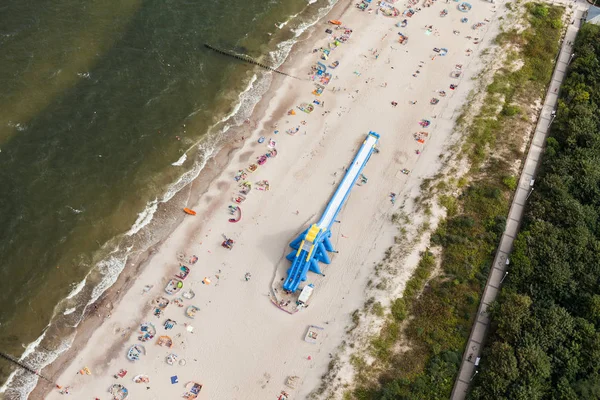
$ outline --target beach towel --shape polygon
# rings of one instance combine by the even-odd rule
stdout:
[[[171,379],[171,383],[174,384],[178,383],[178,376],[173,376],[169,379]]]

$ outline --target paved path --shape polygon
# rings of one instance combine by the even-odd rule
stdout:
[[[482,344],[488,329],[490,321],[487,312],[489,305],[496,299],[503,281],[507,274],[509,265],[508,258],[510,253],[522,219],[525,203],[533,189],[533,181],[543,150],[549,127],[553,118],[552,113],[556,106],[558,96],[557,92],[562,82],[572,55],[572,49],[568,42],[574,41],[579,29],[579,20],[586,8],[585,3],[576,3],[576,8],[574,12],[575,24],[569,26],[566,32],[547,96],[544,103],[522,172],[518,188],[509,211],[506,228],[504,233],[484,290],[477,317],[473,326],[464,354],[458,377],[452,392],[451,400],[461,400],[465,399],[470,382],[477,373],[478,360],[482,352]]]

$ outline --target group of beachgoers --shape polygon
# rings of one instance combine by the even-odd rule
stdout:
[[[315,85],[311,100],[301,104],[296,108],[308,115],[315,110],[315,106],[324,107],[325,103],[322,97],[333,77],[331,71],[341,66],[339,59],[332,62],[328,60],[335,55],[339,47],[350,39],[353,31],[338,21],[331,20],[326,30],[328,36],[328,45],[313,50],[316,60],[308,75]],[[247,178],[268,162],[277,156],[276,141],[261,135],[257,142],[266,146],[249,166],[236,172],[233,177],[238,186],[227,209],[230,215],[230,222],[237,222],[241,216],[241,204],[246,200],[252,189],[267,191],[270,187],[269,181],[263,179],[253,184]],[[192,299],[195,295],[191,289],[184,290],[183,282],[191,271],[186,265],[180,264],[176,275],[172,276],[165,290],[170,299],[161,295],[153,301],[153,313],[157,318],[161,317],[167,305],[174,304],[178,307],[184,307],[184,302]],[[436,116],[419,119],[420,129],[413,134],[415,141],[421,146],[414,151],[417,155],[421,154],[430,135],[431,122]],[[436,90],[428,103],[433,107],[438,107],[440,103],[447,95],[446,90],[455,91],[459,85],[455,80],[443,88]],[[150,323],[143,323],[136,334],[140,342],[152,341],[156,334],[156,328]],[[286,132],[294,136],[307,122],[292,109],[287,112],[287,124],[291,118],[301,118]],[[137,343],[129,349],[127,356],[132,363],[138,360],[146,353],[142,344]],[[270,297],[277,306],[284,309],[295,302],[286,298],[280,298],[276,288]],[[410,18],[422,9],[414,8],[420,0],[411,0],[403,16]],[[435,47],[431,57],[432,61],[449,53],[449,49]],[[463,64],[455,64],[450,78],[458,79],[462,78]],[[199,308],[189,304],[185,313],[187,317],[193,319]],[[158,344],[171,348],[174,342],[167,336],[161,336]],[[179,358],[174,352],[167,355],[167,363],[180,363],[185,360]],[[115,393],[115,398],[127,390],[124,386],[116,383],[111,388]],[[426,61],[420,61],[412,76],[418,78],[426,65]],[[233,249],[234,240],[225,236],[224,240],[221,244],[224,248]],[[173,329],[177,324],[174,320],[168,319],[163,325],[165,330]],[[140,375],[133,381],[148,385],[150,380],[146,375]],[[466,13],[472,9],[469,3],[461,3],[458,7],[460,12]],[[425,34],[439,33],[430,23],[424,26]],[[115,375],[115,379],[122,379],[127,373],[127,369],[121,369]],[[196,255],[185,260],[187,265],[193,265],[199,260]],[[397,194],[391,191],[388,196],[392,205],[396,204]],[[359,9],[369,9],[370,2],[362,2],[357,5]],[[435,0],[424,0],[423,7],[434,6]],[[486,23],[480,22],[471,26],[475,30],[482,28]],[[252,277],[250,272],[245,272],[243,278],[247,283]],[[359,184],[367,184],[367,177],[361,174]],[[202,284],[207,285],[211,283],[210,278],[204,277]],[[408,37],[401,33],[401,43],[405,43]],[[400,171],[407,176],[411,171],[405,168]],[[194,330],[186,323],[182,325],[190,332]],[[372,55],[376,61],[379,55],[376,49]],[[417,105],[418,99],[409,101],[409,105]],[[69,387],[60,390],[65,394],[69,394]],[[276,123],[272,134],[279,134]],[[393,100],[390,105],[397,108],[398,102]],[[465,56],[471,56],[472,50],[468,49]],[[408,23],[406,19],[400,24],[405,27]],[[474,44],[478,44],[481,40],[475,37]],[[150,291],[151,287],[145,287],[144,292]],[[442,17],[449,13],[445,8]],[[383,6],[390,11],[394,7]],[[191,396],[190,392],[186,392],[184,396]],[[467,36],[468,40],[473,40],[472,36]],[[284,393],[282,398],[286,398],[288,393]],[[466,23],[466,17],[460,21]],[[388,87],[386,82],[382,87]],[[297,216],[300,211],[294,211]]]

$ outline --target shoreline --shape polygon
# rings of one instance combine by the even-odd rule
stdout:
[[[436,170],[436,151],[439,151],[443,143],[446,143],[450,133],[448,132],[453,125],[453,119],[446,123],[443,129],[437,125],[442,123],[440,120],[433,120],[432,130],[437,133],[441,130],[443,135],[436,135],[433,146],[435,150],[416,158],[413,148],[422,148],[409,143],[414,143],[411,132],[420,128],[411,126],[407,132],[396,133],[398,129],[396,126],[408,126],[407,123],[415,119],[417,115],[407,115],[419,112],[418,117],[431,115],[434,108],[422,104],[412,109],[406,105],[409,99],[406,94],[414,88],[410,76],[407,84],[402,80],[410,67],[406,65],[406,60],[399,67],[400,72],[395,72],[397,91],[384,88],[388,86],[387,79],[394,85],[391,72],[383,73],[384,68],[389,71],[389,67],[385,67],[396,52],[397,43],[391,46],[392,51],[387,50],[387,47],[380,50],[389,56],[387,63],[384,56],[377,65],[377,58],[364,53],[372,43],[383,42],[388,35],[386,32],[394,30],[391,24],[395,20],[373,15],[369,16],[367,13],[353,13],[347,17],[354,22],[348,26],[354,29],[354,24],[368,29],[351,39],[354,54],[344,54],[352,50],[342,51],[342,59],[351,57],[350,62],[342,61],[342,66],[347,68],[334,71],[336,76],[330,85],[339,90],[328,91],[326,96],[328,107],[322,110],[317,108],[310,117],[303,115],[295,118],[318,119],[314,127],[312,121],[307,129],[310,130],[310,136],[300,134],[292,138],[283,133],[283,127],[279,127],[282,131],[277,142],[295,140],[295,149],[285,149],[292,154],[282,162],[283,153],[275,160],[268,162],[271,174],[277,173],[274,177],[269,176],[270,181],[278,182],[276,178],[279,177],[281,189],[275,191],[279,193],[278,199],[287,203],[275,206],[277,203],[267,203],[270,197],[262,197],[264,203],[258,207],[250,202],[244,204],[245,211],[244,227],[253,231],[254,227],[264,222],[276,233],[277,239],[270,239],[269,247],[275,250],[266,252],[267,247],[262,241],[257,242],[256,252],[239,255],[254,250],[241,240],[241,250],[224,255],[221,250],[221,262],[223,257],[233,257],[234,265],[243,263],[247,269],[252,266],[242,256],[259,259],[266,257],[267,265],[272,265],[273,270],[268,267],[256,273],[256,275],[269,275],[268,286],[270,287],[273,275],[281,273],[281,260],[287,251],[287,236],[292,236],[325,205],[333,186],[329,177],[332,171],[347,163],[347,159],[356,148],[356,143],[353,143],[361,138],[366,127],[360,117],[362,114],[373,115],[385,108],[389,121],[370,120],[368,126],[374,126],[373,130],[380,130],[385,133],[382,137],[386,144],[392,144],[379,159],[370,162],[376,165],[369,168],[371,174],[378,169],[381,172],[378,180],[376,176],[370,181],[366,191],[356,188],[353,190],[352,203],[345,207],[345,216],[365,213],[364,204],[380,204],[381,210],[376,208],[365,215],[371,217],[364,221],[354,221],[356,218],[346,221],[338,233],[339,246],[342,254],[350,254],[354,258],[351,263],[348,258],[346,266],[344,262],[336,261],[330,278],[330,272],[327,273],[328,278],[317,287],[320,293],[314,300],[316,306],[306,313],[301,313],[296,319],[290,320],[288,315],[276,310],[267,299],[253,291],[253,298],[240,294],[239,297],[249,302],[258,300],[261,308],[264,302],[268,310],[254,309],[254,312],[260,312],[260,316],[268,317],[270,325],[277,323],[281,327],[281,336],[290,335],[291,323],[294,322],[294,327],[306,322],[307,318],[315,319],[328,326],[327,336],[342,340],[343,326],[349,315],[348,310],[362,302],[362,296],[369,271],[361,266],[375,263],[393,238],[393,230],[389,225],[389,216],[395,207],[390,208],[384,193],[390,188],[404,195],[411,192],[417,183],[414,182]],[[204,228],[216,224],[217,229],[222,229],[224,225],[232,229],[231,225],[223,224],[210,220],[217,210],[226,204],[228,195],[223,193],[234,185],[229,174],[237,168],[236,165],[248,163],[259,145],[254,142],[260,130],[269,131],[275,120],[293,120],[294,117],[285,117],[285,111],[293,107],[301,99],[298,97],[309,98],[307,87],[313,87],[313,82],[304,82],[304,80],[301,83],[287,82],[283,76],[281,80],[274,77],[266,93],[255,107],[251,117],[253,121],[260,121],[244,142],[236,142],[221,149],[216,156],[209,160],[202,175],[190,185],[190,199],[193,197],[194,200],[188,200],[188,204],[201,206],[201,202],[208,203],[205,211],[193,221],[182,217],[173,231],[146,254],[141,255],[135,261],[136,268],[132,270],[131,264],[126,267],[116,282],[102,297],[102,305],[111,303],[115,311],[127,296],[133,296],[135,281],[130,278],[137,275],[146,275],[141,273],[149,271],[152,263],[160,263],[162,259],[173,265],[172,254],[175,247],[191,248],[201,231],[203,236],[205,233]],[[320,22],[318,22],[299,37],[289,56],[280,68],[290,73],[293,69],[292,67],[289,71],[285,67],[291,64],[301,71],[298,76],[306,76],[301,72],[307,65],[307,58],[317,58],[308,51],[304,52],[320,45],[308,41],[317,30],[325,30],[329,25],[321,23],[328,17],[337,19],[346,18],[346,12],[354,7],[352,3],[342,4],[338,2]],[[75,340],[80,346],[76,346],[76,343],[47,369],[50,372],[50,367],[56,363],[55,371],[52,376],[59,376],[71,369],[71,365],[81,354],[88,343],[95,339],[92,334],[101,329],[107,330],[110,327],[102,327],[102,321],[96,320],[96,326],[92,327],[90,321],[95,321],[88,315],[80,326]],[[111,341],[110,350],[90,358],[93,350],[88,350],[87,362],[94,369],[94,375],[101,376],[107,372],[108,363],[123,362],[116,359],[119,353],[122,357],[123,345],[129,338],[126,330],[121,338]],[[329,361],[326,357],[327,350],[337,343],[320,343],[317,353],[324,353],[306,367],[318,370],[325,370]],[[133,307],[126,317],[128,329],[144,319],[144,314],[150,309],[147,303],[142,309]],[[299,365],[303,365],[306,361],[295,361],[304,352],[299,344],[294,351],[296,358],[290,358],[288,353],[285,357],[290,364],[288,368],[295,369],[298,374]],[[403,103],[403,108],[408,112],[396,116],[396,119],[401,118],[401,122],[393,121],[392,114],[395,115],[388,101],[397,99]],[[315,166],[324,171],[331,171],[319,178],[306,173]],[[211,351],[201,349],[202,359],[210,364],[210,360],[219,360],[216,355],[202,353]],[[397,173],[403,167],[416,168],[415,175],[406,176]],[[207,265],[200,267],[208,273],[208,268],[217,269],[219,257],[212,262],[207,258]],[[356,96],[346,89],[338,87],[339,83],[350,85],[350,89],[367,93],[367,95]],[[442,67],[434,64],[436,78],[448,80],[445,70],[438,74],[436,71]],[[218,344],[225,345],[210,335],[216,332],[202,332],[200,334],[213,340],[216,348]],[[302,206],[302,217],[300,217],[300,224],[297,217],[289,215],[297,207]],[[428,52],[411,50],[419,54],[412,60],[426,59]],[[43,390],[39,383],[34,391],[38,397],[29,398],[43,398]],[[350,113],[349,111],[361,98],[367,102],[358,103],[358,112]],[[332,114],[322,119],[316,113],[325,115],[335,109],[339,118]],[[348,281],[342,292],[341,287],[337,287],[339,279]],[[383,233],[387,236],[372,244],[372,239]],[[313,387],[308,382],[308,375],[304,383],[304,391]],[[272,388],[271,378],[265,378],[266,382],[262,387],[268,386]],[[375,77],[371,78],[368,74],[369,69],[376,69]],[[206,371],[203,379],[209,380],[209,377],[214,371]],[[369,104],[385,98],[383,105]],[[338,81],[337,73],[347,75],[341,81]],[[344,240],[339,238],[351,237],[348,245],[344,245]],[[271,163],[278,163],[278,170],[272,170]],[[271,344],[273,350],[276,344],[287,347],[280,341]],[[152,276],[151,279],[160,279],[162,283],[166,277]],[[292,195],[301,191],[297,202]],[[229,344],[237,344],[233,334]],[[315,41],[326,42],[327,38],[317,38]],[[238,385],[243,383],[237,379],[230,379]],[[357,61],[358,66],[347,67],[353,62]],[[207,172],[210,169],[213,173],[209,180]],[[291,220],[295,220],[291,229],[288,225]],[[246,378],[238,371],[237,378]],[[375,85],[368,84],[377,78],[378,80]],[[366,18],[378,18],[376,23]],[[467,95],[462,91],[458,97],[460,98]],[[301,189],[304,183],[308,183],[310,177],[310,184]],[[116,315],[108,322],[115,323]],[[242,132],[237,132],[231,136],[240,136]],[[455,98],[454,93],[450,93],[449,99]],[[217,192],[214,196],[210,189],[216,189]],[[178,242],[176,238],[183,239],[186,243]],[[205,305],[207,314],[210,301]],[[448,103],[440,109],[446,111]],[[213,293],[213,296],[224,296],[226,295]],[[178,195],[183,195],[188,190],[182,191]],[[264,231],[265,239],[270,235]],[[275,379],[277,385],[280,383],[279,378]],[[421,103],[425,103],[428,99],[422,99]],[[420,170],[416,161],[420,160]],[[288,161],[287,166],[280,163]],[[264,195],[259,192],[255,197]],[[246,237],[247,244],[252,242]],[[195,272],[196,279],[201,277]],[[282,258],[279,258],[279,252],[282,252]],[[110,368],[116,368],[116,365],[110,365]],[[291,89],[294,85],[296,94]],[[428,160],[430,165],[423,165]],[[358,253],[359,250],[364,251],[364,254]],[[221,269],[218,270],[222,280]],[[236,371],[230,373],[235,377]],[[383,79],[386,79],[385,86],[383,85]],[[244,124],[241,130],[246,131]],[[220,177],[227,179],[221,182]],[[253,281],[261,279],[253,277]],[[292,337],[299,333],[291,333]],[[203,291],[208,291],[209,289],[202,288]],[[202,177],[207,181],[201,182]],[[365,78],[367,85],[363,84]],[[212,298],[214,302],[218,297]],[[78,377],[80,383],[84,382]],[[373,31],[367,31],[370,27]],[[338,93],[334,99],[332,96]],[[286,194],[290,194],[290,200]],[[241,285],[234,282],[233,285]],[[88,330],[84,330],[84,324]],[[255,355],[257,361],[260,358]],[[346,236],[342,232],[349,234]],[[314,377],[310,378],[314,382]]]
[[[138,256],[133,260],[129,261],[115,283],[94,303],[88,306],[70,348],[58,356],[56,360],[38,372],[50,379],[55,381],[73,361],[74,357],[86,345],[89,335],[103,325],[108,319],[104,317],[118,306],[126,293],[132,286],[134,277],[142,273],[151,262],[156,252],[172,234],[185,221],[185,215],[181,215],[171,229],[164,238]],[[208,160],[200,175],[189,184],[187,188],[178,192],[174,197],[181,196],[188,191],[188,204],[196,204],[232,161],[237,152],[244,147],[245,142],[251,140],[250,135],[243,135],[249,126],[243,124],[232,129],[228,143],[221,148],[217,153]],[[285,69],[285,73],[294,74],[294,68],[285,68],[296,62],[295,58],[300,55],[306,46],[311,46],[307,42],[321,21],[343,8],[342,15],[353,5],[349,2],[344,9],[342,2],[337,2],[333,8],[311,27],[300,35],[287,58],[278,69]],[[264,119],[270,102],[276,95],[278,89],[272,89],[282,84],[285,80],[294,78],[271,72],[273,77],[266,92],[256,104],[249,118],[252,122]],[[54,387],[47,381],[39,380],[28,398],[32,400],[42,400]],[[279,108],[284,110],[291,107],[285,105]],[[272,123],[275,118],[271,117],[267,122]],[[127,341],[124,337],[122,342]]]

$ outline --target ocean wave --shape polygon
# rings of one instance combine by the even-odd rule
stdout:
[[[281,29],[286,26],[286,25],[300,14],[301,13],[295,13],[297,14],[290,15],[283,23],[277,24],[275,25],[280,29]],[[313,0],[315,1],[317,0]]]
[[[17,370],[15,370],[11,372],[6,381],[0,388],[0,394],[4,393],[9,390],[10,385],[16,376]]]
[[[204,168],[208,159],[211,157],[215,149],[214,144],[204,143],[200,143],[198,146],[200,160],[196,160],[192,168],[180,176],[177,181],[170,185],[160,202],[165,203],[172,199],[175,195],[197,177]]]
[[[85,285],[87,278],[84,278],[69,294],[66,298],[67,300],[72,298],[74,297],[81,292]]]
[[[108,258],[99,262],[97,266],[97,270],[102,276],[101,280],[94,288],[92,292],[91,298],[88,304],[93,304],[105,291],[107,289],[113,285],[124,268],[129,256],[126,251],[125,254],[120,257],[116,256],[111,256]]]
[[[324,17],[333,7],[336,4],[337,0],[329,0],[328,4],[320,8],[315,16],[311,19],[307,21],[302,22],[297,28],[292,30],[294,33],[296,38],[298,37],[308,29],[314,25]],[[309,5],[317,1],[309,2]]]
[[[34,351],[45,337],[46,329],[42,335],[28,346],[26,350],[30,350],[26,356],[25,354],[18,360],[33,369],[38,371],[56,360],[58,356],[70,348],[74,340],[75,336],[74,332],[59,343],[55,350],[49,350],[45,347],[43,351]],[[26,400],[37,384],[39,377],[23,369],[17,369],[12,372],[2,387],[0,387],[0,394],[4,394],[4,399],[17,400]]]
[[[297,38],[308,29],[314,25],[326,15],[333,7],[336,4],[337,0],[329,0],[327,4],[319,9],[314,16],[306,21],[301,22],[298,27],[291,29],[294,34],[293,38],[281,42],[276,45],[277,49],[269,53],[269,55],[274,65],[274,68],[277,68],[283,64],[289,55],[294,45],[297,42]],[[309,0],[307,8],[318,1],[316,0]]]
[[[182,166],[183,164],[187,159],[187,153],[184,153],[177,161],[171,164],[173,166]]]
[[[35,350],[46,336],[48,325],[39,337],[28,345],[18,361],[21,362],[25,361]],[[2,387],[0,387],[0,393],[4,393],[12,388],[10,384],[17,376],[20,370],[16,370],[11,373]],[[20,398],[27,398],[25,397],[17,397]],[[35,381],[37,383],[37,376]]]
[[[231,112],[229,113],[220,120],[219,123],[223,123],[226,122],[233,117],[238,114],[244,102],[246,93],[250,92],[253,89],[254,85],[258,78],[257,74],[253,74],[245,89],[238,95],[238,101]],[[229,127],[227,125],[227,130]]]
[[[19,361],[23,361],[25,359],[31,354],[32,354],[44,338],[47,332],[48,325],[44,330],[42,334],[33,342],[31,343],[26,347],[24,352],[19,360]]]
[[[148,202],[144,210],[138,214],[138,216],[135,222],[131,228],[124,234],[127,236],[131,236],[139,232],[143,228],[149,224],[152,220],[154,215],[158,208],[158,203],[156,199],[154,201]]]
[[[69,308],[64,311],[63,314],[64,315],[69,315],[75,312],[78,309],[75,307],[71,308]]]

